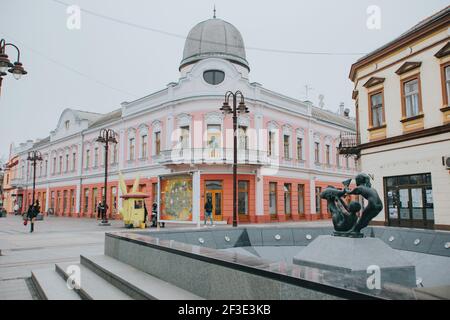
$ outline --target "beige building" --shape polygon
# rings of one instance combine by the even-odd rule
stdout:
[[[342,137],[341,153],[356,154],[360,159],[362,171],[373,175],[373,184],[384,200],[384,213],[377,216],[375,223],[393,226],[450,230],[450,168],[445,163],[446,158],[450,156],[450,32],[450,6],[422,21],[396,39],[362,58],[352,65],[349,78],[354,82],[353,96],[356,106],[358,136],[352,138],[351,134]]]

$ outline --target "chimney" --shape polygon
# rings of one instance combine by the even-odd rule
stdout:
[[[339,114],[340,116],[344,116],[344,109],[345,107],[344,102],[341,102],[339,106]]]

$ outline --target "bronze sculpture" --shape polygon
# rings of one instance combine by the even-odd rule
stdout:
[[[335,230],[334,235],[339,236],[354,237],[358,238],[363,236],[361,230],[368,226],[369,222],[380,213],[383,208],[382,202],[376,190],[371,186],[370,177],[366,174],[362,173],[355,176],[356,187],[352,190],[348,189],[352,179],[349,179],[343,182],[344,187],[343,191],[333,186],[328,186],[320,195],[321,198],[327,200],[327,207],[332,216],[332,220]],[[367,205],[363,210],[359,218],[357,214],[361,209],[360,203],[356,201],[352,201],[347,205],[343,199],[344,195],[360,195],[367,200]]]

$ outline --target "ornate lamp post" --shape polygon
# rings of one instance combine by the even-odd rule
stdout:
[[[233,122],[233,186],[233,227],[237,227],[237,212],[238,208],[237,203],[237,136],[238,132],[237,127],[237,120],[238,114],[242,114],[249,113],[249,111],[245,104],[244,97],[241,91],[236,91],[235,93],[228,91],[225,95],[225,100],[222,107],[220,109],[224,115],[232,114]],[[229,101],[232,97],[232,107],[230,106]],[[238,97],[240,100],[238,105],[237,103]]]
[[[109,143],[117,144],[116,133],[111,129],[101,129],[99,136],[96,141],[105,144],[105,151],[104,162],[105,170],[104,185],[103,200],[102,221],[99,225],[109,225],[107,214],[107,186],[108,164],[108,157]]]
[[[28,74],[23,67],[22,63],[20,61],[20,52],[19,48],[15,45],[11,43],[6,43],[5,39],[1,39],[0,42],[0,92],[1,94],[1,89],[3,77],[7,75],[6,71],[12,73],[15,79],[19,80],[22,76]],[[7,46],[13,46],[17,51],[17,60],[13,65],[10,61],[5,51]]]
[[[36,170],[36,165],[37,161],[42,161],[42,156],[40,152],[38,151],[29,151],[27,160],[30,161],[31,161],[33,168],[33,178],[32,197],[32,205],[36,204],[35,203],[35,190]]]

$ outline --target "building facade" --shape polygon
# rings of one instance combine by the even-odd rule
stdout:
[[[385,205],[385,213],[375,218],[377,222],[392,226],[424,228],[450,229],[450,172],[444,161],[450,154],[450,45],[449,38],[450,6],[421,22],[398,38],[357,61],[351,68],[350,77],[355,86],[353,97],[356,102],[358,136],[343,146],[341,153],[354,153],[360,155],[361,171],[373,174],[375,187],[383,198]]]
[[[120,206],[119,173],[124,176],[127,186],[131,187],[136,176],[140,177],[140,191],[148,193],[147,207],[158,201],[161,219],[194,223],[202,219],[205,199],[211,198],[213,203],[213,216],[216,221],[231,222],[233,202],[232,188],[233,138],[232,117],[223,115],[220,110],[226,92],[241,90],[250,113],[238,116],[238,209],[240,222],[294,221],[301,219],[315,220],[329,218],[325,202],[317,196],[328,185],[342,187],[342,181],[356,175],[356,161],[339,155],[338,148],[341,131],[355,132],[355,121],[348,117],[315,107],[309,102],[300,101],[266,89],[261,84],[249,81],[250,68],[246,58],[243,40],[239,31],[232,25],[220,19],[214,18],[199,23],[190,32],[185,44],[178,82],[168,84],[164,89],[134,101],[122,103],[121,108],[106,114],[102,114],[66,109],[61,115],[55,130],[46,138],[35,143],[28,149],[16,152],[18,173],[11,183],[16,186],[26,186],[25,203],[31,203],[31,168],[26,158],[29,149],[39,150],[44,158],[37,166],[36,194],[41,204],[42,211],[67,216],[95,217],[95,209],[103,194],[104,164],[104,147],[97,140],[101,128],[112,128],[118,135],[118,143],[109,147],[109,181],[106,193],[110,216],[115,217]]]

